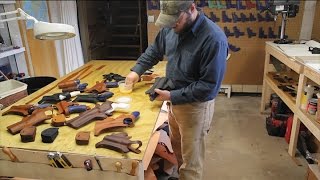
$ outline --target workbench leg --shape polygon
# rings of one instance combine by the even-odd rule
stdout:
[[[260,113],[265,113],[266,105],[271,94],[271,90],[269,86],[267,84],[265,78],[263,81],[262,95],[261,98],[261,102]]]
[[[300,126],[301,121],[298,119],[297,115],[294,115],[293,120],[291,131],[291,134],[290,139],[288,152],[290,156],[295,157],[296,150],[298,138]]]
[[[269,71],[269,68],[268,68],[270,61],[270,53],[266,52],[265,57],[264,69],[263,82],[262,93],[261,102],[260,113],[264,113],[265,111],[265,107],[267,100],[268,97],[270,97],[270,87],[268,87],[268,85],[266,81],[266,77]]]

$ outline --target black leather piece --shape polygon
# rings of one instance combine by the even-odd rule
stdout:
[[[58,134],[58,129],[60,128],[50,128],[43,130],[41,134],[43,144],[44,143],[52,143],[54,141]]]
[[[165,77],[161,77],[160,79],[159,77],[155,79],[155,82],[151,88],[145,92],[145,93],[149,95],[150,100],[152,101],[159,95],[153,90],[158,89],[163,90],[167,90],[169,91],[175,88],[175,87],[172,81],[169,79]]]

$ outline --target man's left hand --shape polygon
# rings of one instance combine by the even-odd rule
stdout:
[[[154,90],[158,95],[155,100],[162,101],[169,101],[171,99],[170,95],[170,91],[164,90],[156,89]]]

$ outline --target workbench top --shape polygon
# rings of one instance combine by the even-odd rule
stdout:
[[[135,85],[132,93],[128,94],[124,94],[120,93],[118,88],[110,88],[109,90],[114,93],[113,97],[108,100],[115,101],[116,98],[122,96],[128,96],[132,98],[130,105],[130,112],[135,111],[140,111],[140,118],[135,122],[135,126],[131,128],[118,128],[112,129],[107,133],[103,133],[95,138],[94,133],[93,134],[95,122],[93,122],[77,130],[67,126],[59,127],[59,134],[53,143],[47,144],[41,142],[41,131],[50,127],[51,120],[47,120],[44,124],[37,126],[37,132],[35,142],[26,143],[22,143],[19,134],[13,135],[7,131],[7,126],[8,126],[21,120],[23,116],[13,115],[0,116],[0,147],[5,147],[39,151],[58,151],[64,153],[81,154],[97,156],[117,158],[121,159],[126,158],[131,159],[142,160],[153,129],[160,111],[160,108],[162,103],[157,101],[151,102],[145,92],[147,90],[152,86],[144,82],[140,82]],[[34,93],[22,99],[14,104],[12,105],[22,105],[27,103],[34,104],[38,102],[44,95],[51,95],[55,93],[60,93],[61,91],[56,85],[63,80],[72,80],[76,78],[80,79],[82,83],[88,83],[87,87],[91,87],[98,81],[103,81],[103,74],[116,73],[125,76],[130,72],[130,68],[137,62],[133,61],[115,61],[93,60],[83,66]],[[138,140],[142,141],[141,153],[137,154],[130,152],[126,154],[122,154],[114,151],[102,148],[95,148],[95,144],[103,139],[104,136],[115,132],[127,132],[129,136],[132,136],[131,140]],[[76,144],[75,139],[75,134],[80,131],[91,131],[89,145],[81,146]],[[161,62],[154,67],[153,72],[162,76],[165,74],[165,62]],[[81,102],[78,104],[85,104],[93,108],[94,104]],[[122,113],[117,112],[111,117],[116,117]],[[77,114],[72,114],[67,120],[77,116]],[[9,107],[0,112],[7,111]]]

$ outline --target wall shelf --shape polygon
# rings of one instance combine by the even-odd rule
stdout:
[[[7,0],[3,1],[4,0],[0,1],[0,4],[15,4],[17,2],[14,0]]]
[[[25,50],[25,48],[23,47],[18,48],[20,49],[14,49],[2,52],[0,52],[0,59],[3,58],[13,55],[24,52]]]

